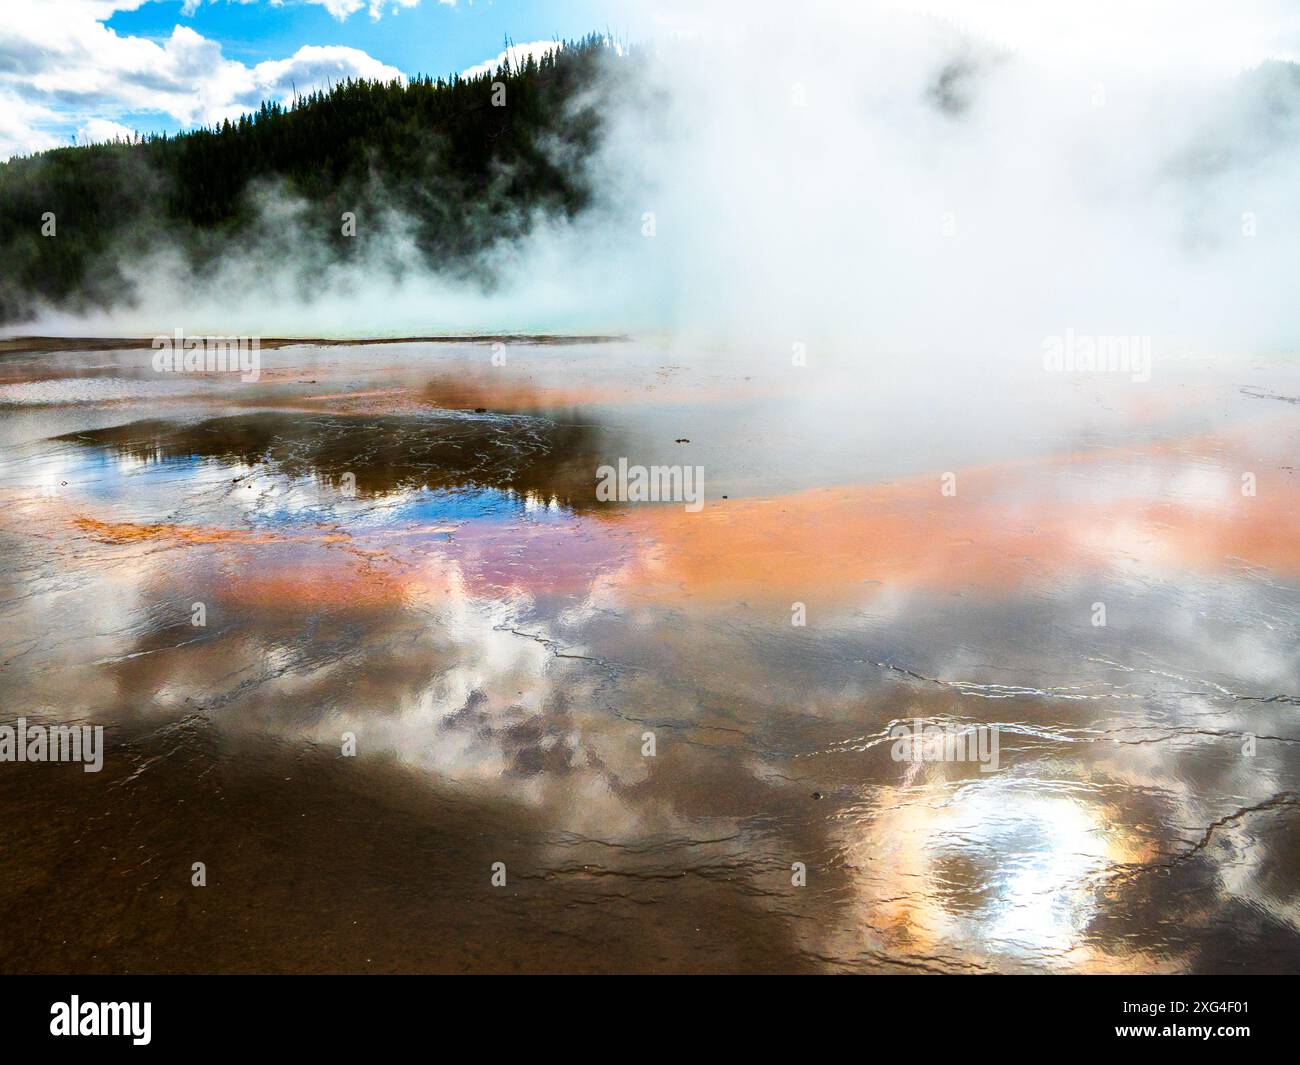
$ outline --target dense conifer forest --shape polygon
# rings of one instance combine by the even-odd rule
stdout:
[[[33,314],[38,301],[74,310],[107,305],[130,296],[117,264],[164,239],[177,241],[195,263],[217,264],[224,250],[262,238],[257,192],[271,189],[306,204],[324,233],[340,234],[342,212],[364,213],[368,207],[399,212],[412,231],[407,234],[430,264],[446,269],[472,269],[473,257],[487,245],[517,236],[541,213],[574,215],[589,198],[581,163],[600,133],[599,96],[590,90],[614,58],[605,38],[594,35],[537,60],[531,58],[470,79],[417,77],[406,84],[350,80],[298,98],[289,106],[267,102],[256,112],[211,128],[122,142],[56,149],[0,164],[0,323],[20,320]],[[340,259],[356,253],[357,242],[340,239],[328,245]]]

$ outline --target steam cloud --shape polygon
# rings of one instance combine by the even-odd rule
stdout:
[[[634,85],[618,77],[595,87],[607,129],[597,156],[565,164],[586,167],[597,193],[594,205],[574,220],[535,219],[527,241],[495,246],[481,264],[494,281],[428,269],[394,210],[358,217],[369,237],[363,254],[344,264],[332,262],[325,247],[338,239],[338,219],[318,219],[282,193],[261,192],[262,240],[225,258],[215,272],[185,261],[173,245],[125,265],[140,294],[135,307],[76,318],[50,311],[18,332],[145,335],[172,330],[337,336],[519,331],[664,333],[714,342],[788,348],[797,341],[865,358],[996,358],[1039,348],[1044,336],[1065,332],[1153,336],[1157,351],[1277,351],[1300,339],[1300,306],[1292,296],[1300,258],[1300,72],[1277,40],[1300,40],[1297,17],[1271,5],[1255,10],[1156,4],[1124,22],[1122,6],[1102,3],[1069,18],[1001,4],[960,5],[925,13],[888,5],[736,6],[625,8],[634,39],[646,53],[645,78]],[[654,215],[654,236],[643,236],[647,211]]]

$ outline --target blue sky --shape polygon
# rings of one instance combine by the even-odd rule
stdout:
[[[155,0],[134,11],[118,11],[106,23],[120,34],[158,38],[169,36],[176,23],[188,24],[204,36],[221,42],[224,54],[250,65],[292,54],[301,45],[344,45],[357,48],[409,75],[424,73],[436,75],[460,71],[501,51],[504,33],[517,42],[577,36],[605,28],[611,5],[589,0],[460,0],[453,6],[429,0],[409,8],[386,8],[378,19],[372,19],[364,8],[342,20],[331,16],[324,5],[289,0],[279,7],[268,3],[204,2],[191,16],[182,15],[182,0]]]
[[[256,108],[263,99],[290,100],[294,91],[308,91],[348,76],[387,79],[418,74],[449,75],[500,56],[506,34],[521,50],[535,52],[557,38],[572,38],[607,29],[621,37],[634,35],[632,5],[623,0],[0,0],[0,159],[67,144],[109,139],[137,132],[171,132],[215,122]]]

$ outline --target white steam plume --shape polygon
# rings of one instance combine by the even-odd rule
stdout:
[[[595,181],[597,204],[573,222],[537,221],[526,241],[496,248],[485,259],[499,281],[491,293],[424,266],[399,215],[360,220],[386,233],[363,262],[331,267],[320,255],[325,224],[288,202],[267,202],[264,240],[232,257],[215,276],[197,282],[170,249],[134,267],[143,301],[133,309],[76,319],[50,313],[21,331],[149,334],[174,328],[281,335],[352,335],[484,332],[663,332],[710,341],[783,347],[798,340],[868,357],[1018,357],[1068,327],[1082,333],[1153,336],[1159,350],[1290,350],[1300,339],[1300,303],[1292,297],[1300,260],[1300,72],[1285,62],[1300,39],[1300,16],[1282,5],[937,3],[629,6],[622,9],[634,40],[646,51],[649,85],[633,91],[619,78],[595,88],[608,129],[598,156],[580,162]],[[643,235],[645,213],[654,214],[654,237]]]

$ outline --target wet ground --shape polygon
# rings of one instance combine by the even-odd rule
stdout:
[[[73,342],[0,354],[0,721],[103,724],[104,767],[0,762],[0,969],[11,972],[446,971],[1290,972],[1300,968],[1300,382],[1295,360],[1165,360],[1145,384],[1117,374],[1045,374],[1031,355],[1021,365],[930,368],[825,356],[794,367],[788,353],[590,340],[564,344],[530,342],[267,346],[260,376],[155,374],[148,350]],[[705,504],[598,501],[596,468],[618,463],[702,466]],[[999,730],[997,771],[970,762],[895,760],[891,727],[916,720]]]

